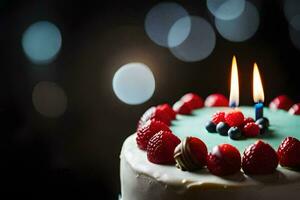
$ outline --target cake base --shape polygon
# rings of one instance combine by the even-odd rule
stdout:
[[[138,148],[135,141],[135,134],[126,139],[123,145],[121,155],[121,178],[122,200],[191,200],[207,198],[208,199],[221,199],[240,200],[281,200],[286,198],[294,200],[299,199],[300,195],[300,173],[280,167],[277,168],[277,172],[271,175],[257,176],[253,176],[249,177],[241,172],[232,176],[224,177],[218,177],[211,174],[205,169],[199,171],[194,173],[181,171],[174,166],[157,165],[149,162],[147,159],[146,153]]]
[[[145,151],[140,150],[137,146],[135,139],[136,135],[132,135],[127,138],[123,145],[121,155],[121,177],[122,199],[125,200],[183,200],[208,199],[217,199],[244,200],[265,200],[300,199],[300,172],[290,170],[278,166],[277,170],[274,174],[261,176],[247,176],[242,171],[231,176],[224,177],[220,177],[213,175],[205,168],[195,172],[185,172],[178,169],[173,165],[159,165],[149,162]],[[282,110],[274,111],[264,108],[264,116],[270,120],[271,125],[268,133],[259,136],[254,138],[246,138],[239,140],[232,140],[226,136],[221,136],[216,133],[208,133],[204,126],[212,115],[219,110],[226,111],[231,108],[214,107],[212,108],[204,108],[196,110],[190,115],[178,115],[170,127],[174,134],[182,140],[189,136],[194,136],[200,138],[206,145],[210,152],[214,146],[225,143],[235,146],[242,154],[247,147],[252,144],[261,139],[268,143],[276,150],[283,139],[290,136],[300,139],[300,116],[291,115],[287,112]],[[245,107],[239,107],[246,117],[254,117],[254,111],[253,107]]]

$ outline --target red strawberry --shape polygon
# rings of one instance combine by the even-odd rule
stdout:
[[[221,122],[225,122],[225,112],[219,112],[215,113],[212,117],[211,121],[216,125]]]
[[[169,127],[164,123],[160,121],[157,121],[153,119],[152,120],[148,120],[144,125],[139,128],[138,127],[136,141],[139,148],[146,151],[148,143],[152,136],[156,134],[158,132],[162,130],[166,131],[170,131]]]
[[[180,139],[174,135],[171,131],[161,131],[157,133],[149,140],[147,147],[147,157],[150,162],[158,164],[171,164],[175,163],[174,156],[173,158],[174,151],[177,145],[180,144]]]
[[[206,98],[205,103],[204,103],[206,107],[223,107],[221,106],[225,107],[229,105],[229,101],[228,100],[224,95],[220,94],[212,94],[210,95]]]
[[[243,128],[243,132],[244,136],[249,137],[257,137],[255,136],[259,135],[260,131],[260,129],[258,125],[254,122],[249,122],[251,123],[247,123]]]
[[[233,110],[225,114],[225,122],[231,127],[235,126],[237,127],[241,127],[239,126],[243,125],[244,121],[244,116],[242,112],[237,110]]]
[[[278,159],[276,151],[268,144],[260,140],[255,143],[251,145],[244,151],[242,159],[242,168],[246,175],[247,174],[253,175],[258,174],[269,174],[275,172],[276,168],[278,164]]]
[[[198,109],[198,108],[202,108],[204,106],[203,99],[198,95],[194,93],[187,93],[189,94],[185,94],[180,100],[187,103],[190,106],[191,110]]]
[[[250,117],[246,117],[248,118],[244,118],[244,124],[243,122],[244,127],[247,123],[254,122],[256,121],[252,118]]]
[[[284,139],[280,145],[277,152],[279,158],[279,162],[281,166],[300,169],[300,141],[297,139],[292,137],[288,137]]]
[[[296,104],[295,104],[289,109],[289,113],[293,115],[300,115],[300,103]]]
[[[239,151],[233,146],[229,144],[224,144],[216,146],[215,146],[212,151],[208,156],[207,161],[207,166],[210,172],[215,175],[220,176],[224,176],[236,173],[236,172],[240,171],[241,167],[241,157]]]
[[[178,114],[187,115],[191,114],[192,110],[187,102],[179,101],[177,101],[173,106],[173,110]]]
[[[279,109],[288,110],[292,107],[293,103],[293,102],[289,97],[285,95],[280,95],[282,96],[279,96],[272,100],[270,104],[269,105],[270,109],[276,110]]]
[[[204,142],[198,138],[194,137],[189,137],[188,140],[189,147],[191,151],[191,154],[193,154],[198,162],[197,163],[200,168],[206,165],[206,161],[208,153],[207,150],[207,148]]]
[[[169,116],[170,120],[170,121],[176,119],[176,113],[171,107],[169,104],[163,104],[159,105],[156,107],[157,109],[162,111],[163,112],[164,112]]]
[[[164,123],[169,126],[170,124],[170,118],[168,114],[166,111],[159,109],[155,108],[157,107],[152,106],[143,114],[138,123],[138,128],[142,126],[149,120],[154,119],[158,121],[160,121]]]

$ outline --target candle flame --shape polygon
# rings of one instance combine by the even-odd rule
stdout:
[[[236,58],[234,55],[232,61],[231,78],[230,96],[230,105],[236,105],[233,107],[237,107],[239,104],[239,87],[238,70],[237,65]]]
[[[253,76],[253,96],[254,102],[264,102],[264,93],[261,79],[258,67],[256,63],[254,63]]]

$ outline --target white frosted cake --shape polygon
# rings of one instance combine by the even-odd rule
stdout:
[[[126,139],[122,147],[120,168],[122,200],[188,200],[205,199],[256,200],[265,200],[300,199],[300,172],[296,170],[282,167],[278,165],[274,173],[263,175],[246,175],[242,169],[232,175],[224,176],[217,176],[209,172],[207,167],[194,171],[183,171],[177,168],[175,164],[167,165],[157,164],[150,162],[147,158],[147,152],[139,148],[136,142],[137,135],[133,134]],[[202,140],[206,144],[208,152],[212,150],[214,146],[225,143],[230,144],[237,148],[242,155],[246,148],[258,140],[262,140],[272,146],[276,151],[283,140],[288,137],[300,138],[300,116],[292,115],[283,110],[273,111],[265,108],[264,113],[271,123],[268,133],[256,137],[246,138],[239,140],[233,140],[228,137],[219,135],[218,133],[210,133],[206,130],[205,126],[210,117],[218,111],[229,109],[222,107],[206,107],[194,110],[191,115],[177,115],[176,120],[172,121],[170,128],[174,134],[182,141],[188,136],[193,136]],[[254,112],[252,107],[241,107],[239,108],[245,115],[254,117]]]

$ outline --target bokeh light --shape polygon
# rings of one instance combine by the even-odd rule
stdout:
[[[259,16],[259,14],[257,8],[251,3],[246,1],[246,5],[244,10],[242,14],[238,17],[232,20],[225,20],[217,18],[215,18],[215,25],[218,31],[221,35],[221,36],[230,41],[236,42],[240,42],[245,41],[249,39],[255,34],[258,29],[260,21]]]
[[[300,15],[300,1],[298,0],[285,0],[284,3],[284,13],[288,22],[293,26],[296,25],[294,28],[296,29],[300,29],[299,24],[300,23],[296,21],[295,18],[296,15]]]
[[[149,67],[142,63],[129,63],[120,67],[114,75],[113,80],[113,89],[117,97],[122,101],[127,104],[133,105],[140,104],[145,102],[151,98],[155,90],[155,81],[154,76],[152,72]]]
[[[22,46],[24,51],[26,55],[33,63],[38,64],[46,64],[52,61],[58,53],[61,47],[62,43],[62,39],[61,34],[59,30],[53,23],[46,21],[39,21],[29,26],[23,35],[22,42]]]
[[[179,19],[183,17],[188,16],[188,13],[183,7],[176,3],[169,2],[165,2],[156,5],[147,13],[145,21],[145,30],[150,39],[157,44],[161,46],[168,47],[168,40],[169,32],[173,24]],[[177,45],[181,43],[185,38],[188,35],[184,34],[178,34],[181,36],[177,36],[176,41],[175,43],[171,43]],[[175,35],[173,34],[178,30],[173,30],[171,35]]]
[[[284,3],[284,13],[287,20],[289,24],[289,35],[292,43],[296,48],[300,50],[300,1],[298,0],[285,0]]]
[[[245,0],[207,0],[207,6],[210,12],[217,18],[225,20],[231,20],[236,18],[241,15],[245,8]]]
[[[300,50],[300,30],[296,29],[292,26],[289,26],[289,32],[290,38],[292,42],[292,43],[296,48]]]
[[[67,107],[67,97],[63,89],[59,86],[56,83],[52,82],[43,81],[36,84],[33,90],[32,97],[33,105],[34,107],[38,112],[44,116],[52,118],[58,117],[64,114],[65,111]]]
[[[300,13],[296,15],[289,21],[290,23],[289,22],[290,26],[291,26],[295,29],[299,31],[300,31]]]
[[[168,37],[168,47],[171,48],[175,47],[179,45],[189,36],[191,29],[191,18],[189,17],[183,17],[175,22],[172,26],[169,32]]]
[[[178,20],[174,25],[183,24],[188,21],[186,18],[190,18],[191,24],[191,29],[189,34],[187,38],[183,42],[183,43],[176,47],[170,48],[171,53],[176,57],[181,60],[187,62],[193,62],[202,60],[207,57],[211,54],[215,46],[216,42],[216,38],[215,33],[211,25],[204,19],[200,17],[194,16],[188,16]]]

